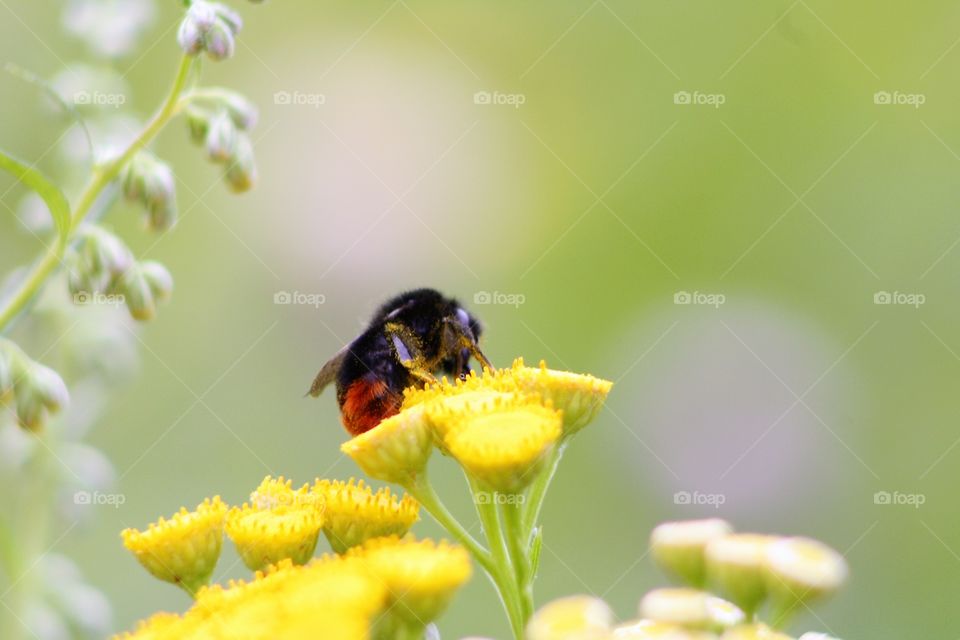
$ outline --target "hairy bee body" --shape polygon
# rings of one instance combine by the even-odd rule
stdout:
[[[469,358],[474,357],[486,366],[491,366],[476,344],[482,329],[478,320],[468,312],[454,299],[446,297],[433,289],[418,289],[403,293],[389,300],[378,309],[363,332],[325,365],[316,377],[309,393],[316,398],[330,382],[335,382],[343,425],[353,435],[358,435],[374,427],[385,418],[398,412],[402,403],[404,389],[431,381],[435,372],[464,377],[469,371]]]

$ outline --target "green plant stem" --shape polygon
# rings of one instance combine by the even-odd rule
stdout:
[[[404,487],[424,508],[427,512],[471,553],[487,574],[497,591],[509,619],[515,638],[521,640],[523,636],[523,622],[513,570],[506,553],[494,505],[492,522],[488,520],[489,512],[481,513],[481,520],[490,545],[494,545],[492,552],[487,550],[469,534],[444,505],[430,483],[425,471]],[[477,500],[477,490],[471,481],[471,487],[479,513],[481,506]]]
[[[6,640],[24,640],[33,634],[25,625],[25,610],[42,585],[38,584],[38,564],[42,559],[47,541],[54,490],[51,467],[53,442],[48,440],[46,433],[41,431],[34,435],[38,441],[29,466],[24,471],[20,488],[20,508],[15,511],[19,514],[14,528],[15,561],[11,569],[9,591],[4,599],[8,608],[4,609],[6,623],[0,626],[0,636]]]
[[[533,540],[533,533],[539,519],[545,497],[557,471],[567,443],[562,439],[554,449],[544,468],[533,483],[523,508],[521,527],[522,536],[528,549]]]
[[[481,487],[476,480],[468,476],[468,480],[475,505],[498,573],[494,578],[499,590],[515,636],[518,640],[522,639],[526,621],[521,600],[520,587],[503,532],[496,501],[496,494]]]
[[[425,472],[417,476],[414,482],[404,487],[431,515],[435,520],[463,545],[486,571],[492,573],[494,567],[490,553],[474,538],[466,530],[448,510],[434,490]]]
[[[505,532],[512,564],[514,569],[524,626],[532,614],[534,605],[533,598],[532,573],[528,546],[525,541],[522,523],[523,513],[521,504],[516,501],[508,500],[501,505]]]
[[[35,263],[16,291],[0,310],[0,333],[5,332],[11,323],[36,295],[61,263],[74,233],[81,224],[105,187],[118,176],[123,168],[135,154],[149,144],[169,121],[177,114],[181,107],[180,96],[185,87],[194,58],[184,55],[181,59],[174,81],[164,102],[134,141],[118,156],[102,164],[95,164],[89,180],[81,193],[71,214],[68,231],[62,238],[49,246],[40,260]]]

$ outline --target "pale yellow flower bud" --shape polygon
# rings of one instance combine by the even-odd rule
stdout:
[[[745,622],[745,614],[733,604],[703,591],[686,588],[666,588],[649,591],[640,602],[640,615],[651,620],[678,625],[695,629],[720,630]]]
[[[654,557],[665,570],[676,575],[692,586],[703,587],[706,579],[705,559],[704,555],[706,546],[711,540],[732,533],[732,526],[722,519],[706,519],[663,523],[655,528],[651,535],[651,550]]]
[[[708,580],[719,587],[728,598],[744,610],[749,615],[753,614],[767,596],[766,556],[767,546],[778,538],[773,536],[756,534],[732,534],[711,540],[706,546],[705,555]]]
[[[557,599],[541,607],[532,617],[527,626],[526,632],[528,640],[604,640],[608,638],[614,622],[614,614],[608,604],[601,599],[591,596],[577,595]]]

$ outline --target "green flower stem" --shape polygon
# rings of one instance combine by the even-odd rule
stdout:
[[[515,637],[519,640],[523,638],[526,621],[521,600],[520,587],[503,532],[498,508],[495,502],[496,493],[486,490],[468,475],[468,480],[475,505],[497,569],[496,582],[510,621]]]
[[[525,544],[525,540],[522,523],[523,514],[522,505],[517,501],[508,501],[501,505],[509,554],[514,568],[524,624],[528,621],[533,612],[534,605],[533,598],[532,569],[530,561],[528,545]]]
[[[424,471],[404,487],[423,507],[442,526],[469,551],[489,576],[495,587],[510,621],[515,638],[521,640],[524,626],[512,567],[507,556],[494,504],[492,523],[488,520],[489,512],[481,512],[480,505],[476,498],[478,490],[471,481],[471,486],[488,542],[494,547],[492,553],[486,549],[469,534],[444,505],[430,483],[427,475]]]
[[[169,121],[178,113],[181,107],[180,97],[186,85],[194,58],[184,55],[181,59],[175,79],[164,102],[134,141],[118,156],[102,164],[95,165],[91,175],[72,212],[67,233],[48,247],[42,258],[36,262],[18,288],[0,310],[0,333],[5,332],[11,323],[36,295],[61,262],[74,234],[106,186],[112,182],[135,154],[149,144]]]
[[[534,529],[538,522],[546,494],[557,471],[566,446],[566,440],[561,440],[553,450],[543,470],[534,481],[523,508],[521,527],[522,539],[527,540],[526,545],[529,547],[533,540]]]
[[[495,569],[490,553],[474,538],[465,529],[448,510],[434,490],[425,472],[418,475],[414,481],[404,487],[431,515],[444,528],[465,547],[477,561],[489,574]]]

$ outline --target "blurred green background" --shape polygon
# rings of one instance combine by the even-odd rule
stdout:
[[[940,0],[911,3],[535,1],[525,3],[425,1],[291,2],[239,6],[247,20],[234,61],[205,67],[205,81],[241,89],[262,108],[255,137],[261,180],[252,194],[231,196],[176,121],[154,147],[177,170],[181,222],[160,238],[144,232],[134,208],[122,204],[107,218],[138,254],[165,262],[177,279],[175,298],[141,332],[139,374],[118,390],[88,439],[114,462],[123,507],[104,506],[57,544],[114,603],[118,630],[158,609],[183,610],[189,603],[179,591],[149,578],[122,547],[118,533],[216,493],[237,504],[268,473],[304,481],[357,474],[337,448],[345,438],[332,393],[314,401],[301,397],[319,366],[355,334],[381,299],[407,287],[430,285],[460,297],[486,322],[485,351],[499,365],[519,356],[616,380],[607,411],[571,447],[545,508],[545,547],[536,600],[577,592],[603,595],[624,619],[632,617],[640,594],[666,580],[644,556],[651,527],[665,519],[720,515],[741,529],[811,535],[844,552],[853,570],[850,584],[835,600],[798,620],[795,630],[828,630],[841,637],[945,637],[959,628],[951,611],[960,582],[960,521],[956,505],[960,364],[957,272],[960,262],[959,4]],[[59,3],[0,1],[0,57],[51,77],[84,49],[61,31]],[[56,174],[60,159],[45,152],[65,128],[40,107],[36,90],[7,76],[0,80],[0,145]],[[144,117],[161,98],[176,64],[177,3],[164,1],[138,52],[115,63],[132,87],[129,107]],[[439,624],[445,637],[508,633],[492,588],[478,574]],[[0,217],[0,254],[5,271],[33,259],[41,245],[5,211]],[[468,522],[475,521],[457,470],[437,460],[439,490]],[[278,291],[323,295],[322,305],[274,304]],[[245,575],[228,548],[222,578]],[[3,200],[12,209],[23,191],[14,188]],[[922,494],[919,509],[896,501]],[[875,304],[877,292],[890,292],[892,304]],[[893,504],[877,504],[876,492],[891,493]],[[416,531],[440,535],[427,519]]]

